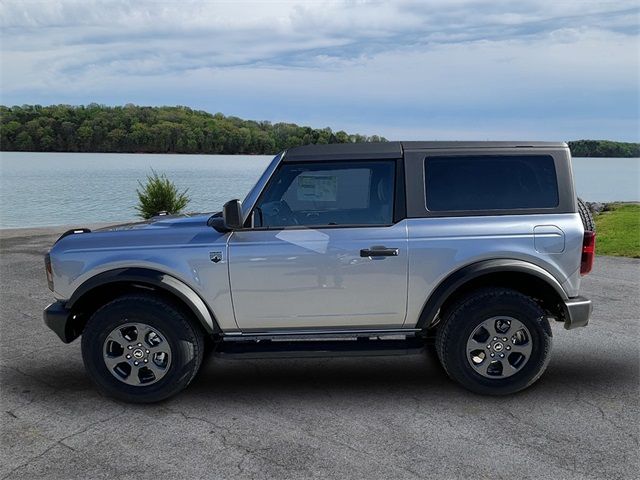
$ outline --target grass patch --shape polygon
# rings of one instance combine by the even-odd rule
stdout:
[[[621,203],[609,205],[609,211],[603,212],[595,217],[597,238],[596,236],[596,255],[608,255],[640,258],[640,204],[627,204]]]

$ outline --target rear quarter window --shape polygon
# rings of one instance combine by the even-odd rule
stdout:
[[[489,155],[477,156],[456,156],[426,157],[425,162],[425,177],[426,205],[428,210],[436,212],[451,211],[479,211],[554,208],[559,204],[556,170],[553,158],[548,155],[513,155],[509,156]]]

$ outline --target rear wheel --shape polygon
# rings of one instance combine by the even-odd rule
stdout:
[[[82,336],[82,353],[86,369],[98,388],[105,394],[125,401],[144,403],[160,401],[177,393],[188,385],[195,375],[201,363],[203,354],[203,335],[199,328],[193,325],[179,306],[158,297],[143,295],[127,295],[119,298],[103,306],[92,315],[87,324]]]
[[[548,363],[551,344],[551,330],[543,311],[534,300],[514,290],[495,288],[473,292],[444,313],[443,323],[438,330],[436,344],[439,358],[447,374],[466,388],[477,393],[499,395],[517,392],[533,384],[543,373]]]

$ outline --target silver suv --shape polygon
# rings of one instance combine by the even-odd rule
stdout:
[[[516,142],[392,142],[376,144],[313,145],[290,149],[276,156],[244,201],[230,200],[220,213],[155,218],[150,221],[95,230],[79,229],[65,233],[44,258],[49,286],[58,300],[44,310],[45,323],[66,343],[82,335],[82,354],[87,371],[103,393],[128,401],[149,402],[162,400],[184,389],[195,376],[207,351],[217,356],[268,357],[408,354],[434,350],[448,375],[468,389],[482,394],[509,394],[526,388],[540,377],[548,363],[552,336],[550,320],[562,322],[567,330],[587,325],[592,303],[578,295],[581,276],[591,271],[594,255],[593,223],[574,191],[570,152],[565,143]]]

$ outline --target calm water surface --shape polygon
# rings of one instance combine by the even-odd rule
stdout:
[[[135,211],[137,180],[144,180],[152,168],[167,175],[181,189],[188,188],[192,200],[187,210],[205,212],[219,210],[224,202],[232,198],[242,199],[258,178],[272,157],[262,156],[112,154],[1,152],[0,157],[0,228],[12,228],[57,225],[81,225],[93,223],[130,220],[136,217]],[[640,159],[598,158],[574,158],[574,169],[578,194],[587,201],[640,201]]]

